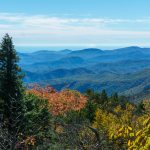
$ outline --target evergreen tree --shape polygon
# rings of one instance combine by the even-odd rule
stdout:
[[[91,89],[87,89],[85,95],[86,93],[86,96],[90,97],[94,95],[94,91]]]
[[[3,102],[3,106],[3,116],[3,121],[5,125],[5,126],[8,130],[9,135],[12,141],[11,149],[14,149],[15,145],[14,144],[17,139],[17,132],[18,134],[21,128],[21,121],[23,117],[23,101],[22,103],[23,96],[23,92],[24,90],[22,84],[22,77],[21,70],[18,65],[18,60],[19,60],[17,56],[16,51],[13,44],[12,39],[7,33],[2,40],[0,51],[0,92],[1,106]]]
[[[140,115],[144,113],[145,113],[145,109],[143,101],[142,101],[137,105],[136,112],[139,116]]]
[[[106,91],[104,90],[102,90],[100,97],[101,95],[101,101],[104,103],[108,101],[108,97]]]
[[[112,93],[111,100],[114,102],[118,102],[119,100],[118,93],[116,91],[113,95]]]

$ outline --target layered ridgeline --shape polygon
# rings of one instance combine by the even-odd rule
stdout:
[[[42,85],[49,84],[58,90],[67,88],[74,89],[84,92],[88,89],[93,89],[97,91],[104,89],[106,89],[110,94],[117,91],[122,94],[132,95],[133,94],[148,94],[150,89],[150,48],[128,47],[124,48],[112,50],[88,49],[79,50],[75,51],[68,50],[56,51],[50,51],[44,50],[31,53],[18,53],[21,59],[20,64],[24,71],[26,75],[24,82],[27,83],[32,83],[36,82]]]

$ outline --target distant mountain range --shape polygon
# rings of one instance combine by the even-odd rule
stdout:
[[[128,95],[142,93],[150,93],[150,48],[142,48],[133,46],[135,47],[128,47],[119,49],[111,50],[103,50],[92,48],[80,50],[73,51],[69,50],[55,51],[51,51],[43,50],[31,53],[18,53],[21,59],[20,64],[24,71],[26,75],[24,82],[27,83],[36,82],[42,85],[49,84],[53,86],[58,90],[62,89],[67,88],[75,89],[83,92],[87,89],[91,88],[98,91],[105,89],[110,93],[117,92]]]

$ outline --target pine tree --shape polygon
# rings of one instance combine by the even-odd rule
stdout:
[[[3,103],[3,107],[1,107],[3,114],[3,122],[8,131],[10,137],[12,142],[11,149],[14,149],[15,145],[15,141],[17,141],[17,132],[18,134],[21,128],[21,121],[23,117],[23,105],[22,101],[23,97],[23,90],[24,92],[22,81],[22,77],[21,70],[18,65],[18,60],[19,60],[17,56],[16,51],[13,44],[12,39],[7,33],[2,40],[0,51],[0,94],[1,106]]]
[[[104,90],[102,90],[100,97],[101,95],[101,101],[105,102],[104,103],[108,101],[108,97],[106,91]]]
[[[118,102],[119,100],[118,93],[116,91],[113,95],[112,93],[111,100],[114,102]]]

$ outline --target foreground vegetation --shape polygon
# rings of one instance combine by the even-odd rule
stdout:
[[[51,86],[41,87],[37,85],[33,85],[28,89],[24,88],[22,81],[23,76],[18,65],[18,58],[11,39],[7,34],[2,41],[0,52],[0,149],[5,150],[37,150],[64,150],[68,149],[87,150],[150,150],[150,100],[144,100],[136,105],[130,102],[126,101],[126,98],[115,93],[110,96],[108,96],[105,90],[97,93],[91,90],[87,90],[86,94],[82,94],[77,91],[67,89],[60,92],[55,91]]]

